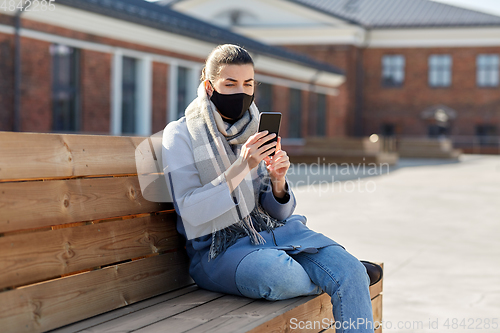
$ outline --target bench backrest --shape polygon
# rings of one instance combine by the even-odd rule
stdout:
[[[188,273],[188,260],[183,247],[183,240],[178,234],[175,227],[176,214],[171,204],[149,202],[142,197],[135,162],[135,150],[147,137],[120,137],[89,135],[70,135],[0,132],[0,326],[2,331],[41,332],[71,323],[193,283]]]

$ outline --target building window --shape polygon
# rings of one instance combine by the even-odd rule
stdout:
[[[405,64],[405,57],[401,55],[386,55],[382,57],[382,85],[385,87],[400,87],[404,84]]]
[[[480,144],[483,145],[496,145],[500,142],[498,137],[497,136],[497,128],[495,125],[487,124],[476,125],[476,135],[479,139]]]
[[[52,108],[53,113],[52,130],[60,132],[72,132],[80,130],[79,91],[79,77],[80,73],[79,58],[79,50],[68,46],[56,44],[50,45],[50,52],[52,56]]]
[[[382,136],[387,137],[394,136],[395,134],[395,125],[392,123],[383,123],[380,128],[381,134]]]
[[[429,85],[432,87],[449,87],[451,84],[451,79],[452,75],[451,71],[452,65],[452,59],[450,55],[431,55],[428,60],[429,70]]]
[[[301,125],[300,127],[301,119],[302,97],[301,98],[302,91],[297,89],[290,88],[290,121],[289,132],[288,134],[290,138],[301,138]]]
[[[277,111],[279,112],[281,110],[273,110],[272,97],[272,85],[270,84],[262,83],[258,83],[256,86],[256,104],[259,109],[259,111]]]
[[[136,116],[137,94],[137,60],[134,58],[124,56],[122,64],[122,106],[121,133],[126,135],[136,133]]]
[[[320,137],[325,136],[326,134],[326,95],[322,94],[316,94],[316,135]]]
[[[477,86],[482,87],[497,87],[499,84],[499,56],[492,54],[490,55],[484,54],[477,56],[476,61],[477,75]]]
[[[189,81],[190,69],[188,68],[179,66],[177,76],[177,119],[181,118],[184,114],[186,109],[190,102],[188,98],[189,92]]]

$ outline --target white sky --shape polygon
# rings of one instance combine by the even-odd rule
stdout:
[[[432,1],[440,2],[453,5],[462,7],[479,11],[491,14],[500,16],[500,0],[434,0]]]

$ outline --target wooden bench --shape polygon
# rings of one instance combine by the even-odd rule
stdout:
[[[188,275],[188,261],[182,238],[175,229],[176,214],[171,204],[150,202],[144,199],[140,189],[134,155],[136,148],[147,138],[79,135],[39,134],[0,132],[0,326],[2,332],[77,332],[130,331],[149,332],[288,332],[321,331],[324,326],[311,330],[300,329],[307,321],[320,323],[333,318],[328,294],[272,302],[216,293],[198,288]],[[375,320],[382,322],[382,281],[370,288]]]

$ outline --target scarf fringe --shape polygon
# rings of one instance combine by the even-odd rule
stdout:
[[[212,240],[209,252],[209,256],[208,260],[216,258],[219,255],[224,252],[240,238],[247,236],[249,236],[251,244],[258,245],[267,243],[259,232],[264,231],[270,232],[276,228],[284,225],[287,222],[277,220],[268,215],[259,205],[257,205],[252,212],[238,223],[220,230],[212,232]]]

